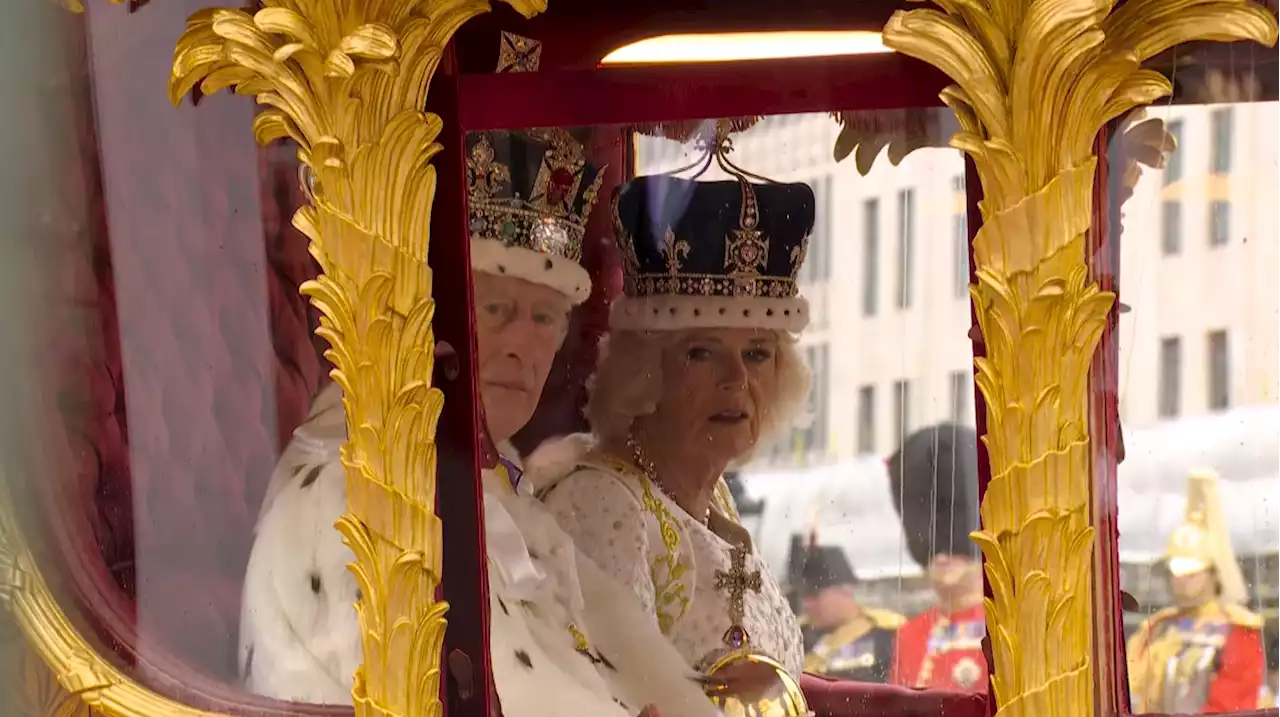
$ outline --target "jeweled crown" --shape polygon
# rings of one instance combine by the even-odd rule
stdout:
[[[469,214],[469,232],[471,239],[496,241],[506,246],[563,257],[575,262],[580,261],[586,221],[596,201],[604,172],[586,162],[583,147],[567,130],[555,128],[501,133],[474,133],[468,137],[469,149],[467,167]]]
[[[703,182],[662,175],[639,177],[616,191],[613,200],[613,220],[624,264],[625,291],[627,296],[698,296],[788,298],[798,295],[796,276],[804,260],[815,217],[815,201],[812,189],[804,184],[756,184],[741,178],[725,181]]]

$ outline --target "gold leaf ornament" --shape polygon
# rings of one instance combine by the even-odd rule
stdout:
[[[1088,389],[1089,367],[1114,299],[1090,277],[1085,238],[1091,224],[1096,134],[1107,122],[1171,92],[1168,80],[1140,63],[1178,43],[1197,40],[1277,42],[1276,19],[1265,9],[1246,0],[1131,0],[1120,7],[1110,0],[935,0],[939,8],[895,12],[883,31],[886,46],[939,67],[956,82],[941,93],[962,128],[950,142],[973,158],[983,190],[982,225],[974,241],[977,283],[970,287],[987,356],[977,360],[977,382],[988,407],[986,446],[993,476],[981,504],[982,528],[971,535],[983,551],[993,596],[985,602],[992,657],[992,681],[998,714],[1032,717],[1093,714],[1096,667],[1093,663],[1091,480]],[[1142,147],[1165,142],[1163,125],[1131,123],[1125,135]],[[1130,154],[1136,161],[1157,167],[1164,159],[1160,150]]]
[[[1148,118],[1145,109],[1139,108],[1130,113],[1120,125],[1119,131],[1125,158],[1134,164],[1156,169],[1162,169],[1166,166],[1168,157],[1177,149],[1177,139],[1169,132],[1163,118]]]
[[[435,599],[440,580],[442,555],[440,521],[436,514],[436,432],[443,395],[431,385],[434,356],[432,276],[426,261],[437,175],[430,161],[440,149],[441,118],[424,112],[429,84],[450,38],[465,21],[490,9],[480,0],[265,0],[261,10],[209,9],[192,15],[175,51],[168,96],[176,104],[196,87],[206,94],[229,87],[267,107],[254,121],[254,136],[261,144],[286,137],[297,143],[309,203],[298,210],[292,223],[309,238],[322,274],[300,289],[321,312],[319,335],[331,345],[326,352],[342,390],[349,436],[340,453],[347,480],[347,511],[336,524],[356,558],[351,567],[363,598],[356,604],[365,659],[354,678],[353,697],[357,716],[440,715],[440,663],[447,605]],[[545,9],[545,3],[520,0],[509,3],[527,16]]]
[[[879,153],[887,147],[887,158],[891,166],[898,166],[907,154],[921,148],[938,146],[936,122],[937,111],[933,109],[908,109],[904,110],[885,110],[866,112],[835,112],[833,117],[841,127],[833,149],[833,159],[838,163],[854,153],[856,168],[860,175],[868,175]]]
[[[653,137],[660,137],[684,144],[696,142],[713,143],[720,139],[747,131],[759,123],[764,117],[757,115],[737,117],[639,124],[632,127],[636,132]]]
[[[1162,169],[1167,165],[1168,158],[1177,148],[1177,140],[1167,129],[1166,123],[1161,118],[1147,118],[1145,109],[1139,108],[1129,113],[1117,129],[1121,162],[1118,168],[1123,178],[1123,187],[1117,202],[1122,206],[1131,198],[1134,189],[1142,174],[1142,167]]]

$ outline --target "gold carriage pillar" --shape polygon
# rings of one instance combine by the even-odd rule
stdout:
[[[437,599],[442,557],[440,521],[436,514],[436,428],[444,400],[431,384],[434,359],[432,275],[426,263],[437,174],[429,162],[440,149],[441,118],[424,112],[429,84],[451,37],[461,24],[490,8],[484,0],[394,0],[386,2],[315,0],[266,0],[257,12],[215,8],[194,14],[177,45],[169,91],[174,103],[196,87],[206,94],[230,87],[271,107],[259,115],[253,129],[259,143],[289,137],[298,144],[310,201],[292,220],[309,238],[322,275],[301,288],[322,313],[320,335],[329,342],[335,380],[342,386],[349,438],[341,453],[347,477],[348,510],[337,525],[357,558],[352,568],[363,595],[357,604],[365,660],[355,675],[353,697],[357,716],[441,714],[439,688],[446,605]],[[541,0],[509,0],[525,16],[545,9]]]
[[[1096,158],[1093,139],[1108,122],[1171,92],[1169,80],[1139,64],[1177,44],[1195,40],[1277,42],[1276,18],[1262,6],[1247,0],[1131,0],[1118,7],[1114,0],[935,0],[939,8],[895,13],[883,31],[887,46],[937,66],[958,83],[945,89],[941,98],[955,113],[962,128],[950,143],[972,157],[982,187],[981,225],[972,244],[977,283],[970,287],[986,355],[977,361],[977,382],[987,405],[987,431],[983,438],[991,465],[991,479],[981,503],[982,529],[972,534],[983,550],[992,597],[985,602],[991,643],[992,685],[997,715],[1093,715],[1100,667],[1094,657],[1092,501],[1089,370],[1115,295],[1101,291],[1090,272],[1085,239],[1091,227]]]

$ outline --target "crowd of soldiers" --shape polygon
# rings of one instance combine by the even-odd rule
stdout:
[[[924,568],[935,598],[934,605],[912,618],[861,604],[857,596],[855,572],[840,548],[821,545],[816,535],[805,549],[793,554],[790,580],[806,635],[806,672],[853,680],[966,691],[986,690],[988,661],[984,655],[983,579],[978,551],[967,535],[977,527],[976,434],[970,428],[943,423],[908,436],[901,449],[886,461],[895,505],[901,514],[909,555]]]
[[[943,426],[916,433],[889,462],[889,471],[911,555],[923,568],[936,598],[934,606],[911,618],[859,602],[856,574],[842,549],[820,543],[817,535],[792,555],[791,583],[805,633],[806,671],[835,678],[906,686],[980,692],[987,690],[989,661],[984,653],[983,585],[979,559],[967,532],[977,525],[975,437],[970,429]],[[1249,596],[1224,522],[1217,476],[1206,470],[1190,475],[1185,520],[1170,537],[1160,567],[1169,580],[1172,605],[1149,616],[1126,642],[1130,695],[1134,712],[1185,713],[1229,712],[1275,706],[1277,637],[1273,626],[1267,628],[1262,617],[1243,606]],[[955,472],[956,481],[934,481],[935,476]]]

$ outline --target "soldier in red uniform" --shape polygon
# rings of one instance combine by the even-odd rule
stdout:
[[[909,620],[897,633],[891,683],[908,686],[978,692],[987,690],[989,668],[981,645],[986,634],[983,606],[983,584],[979,554],[968,533],[978,528],[976,432],[966,427],[943,423],[911,434],[888,462],[890,481],[911,556],[926,572],[937,599],[936,605]]]
[[[1174,605],[1148,618],[1131,638],[1127,648],[1131,699],[1134,712],[1187,713],[1215,713],[1256,709],[1267,700],[1264,690],[1266,669],[1262,638],[1263,618],[1241,606],[1248,592],[1231,544],[1222,509],[1217,476],[1210,471],[1197,471],[1190,476],[1185,522],[1171,535],[1165,558]]]

